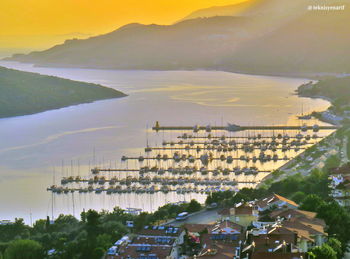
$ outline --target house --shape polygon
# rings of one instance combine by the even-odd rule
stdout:
[[[179,245],[181,239],[182,229],[177,227],[165,226],[146,226],[134,236],[130,236],[124,237],[120,240],[115,243],[115,245],[108,250],[106,258],[110,259],[174,259],[179,257],[178,245]]]
[[[245,237],[244,227],[228,220],[224,220],[208,227],[208,232],[203,234],[201,240],[202,245],[202,249],[196,257],[197,258],[226,259],[237,259],[241,258],[240,256],[243,243],[244,243]]]
[[[281,210],[276,210],[271,212],[269,215],[271,218],[277,220],[279,217],[279,219],[288,220],[298,220],[299,222],[303,222],[307,224],[319,225],[318,226],[323,229],[327,226],[326,225],[325,221],[322,219],[316,218],[317,213],[308,211],[292,209],[279,209]]]
[[[248,227],[252,222],[257,220],[259,216],[259,214],[258,207],[251,203],[242,202],[237,204],[234,207],[230,208],[225,208],[221,210],[218,211],[218,213],[221,217],[223,219],[227,219],[231,221],[241,225],[245,227]]]
[[[254,259],[269,258],[306,258],[305,253],[301,251],[297,246],[297,233],[291,230],[277,223],[264,229],[253,229],[247,232],[247,241],[248,245],[242,249],[242,258]]]
[[[253,224],[254,228],[247,232],[247,242],[251,246],[244,249],[250,251],[250,258],[256,258],[251,253],[262,252],[273,252],[280,251],[279,249],[292,253],[305,253],[315,246],[321,246],[326,241],[327,235],[324,230],[326,226],[325,222],[321,219],[316,218],[316,213],[302,210],[293,209],[286,207],[288,208],[280,208],[272,211],[268,214],[271,219],[276,220],[272,223],[266,222],[254,222]],[[282,249],[282,247],[275,245],[285,244],[286,247]]]
[[[350,208],[350,163],[348,163],[340,167],[332,169],[331,173],[329,177],[330,181],[330,185],[329,186],[331,190],[330,195],[334,200],[338,202],[338,204],[344,207]]]
[[[208,231],[208,230],[211,226],[211,224],[184,224],[183,228],[184,230],[184,234],[181,236],[182,238],[181,242],[180,240],[181,245],[183,242],[183,238],[185,234],[186,230],[187,232],[187,234],[191,237],[193,242],[200,244],[201,242],[200,238],[201,234],[209,232]]]
[[[281,222],[281,225],[288,229],[293,231],[298,234],[298,239],[297,244],[301,251],[306,252],[312,247],[316,245],[319,246],[325,242],[327,235],[324,230],[326,226],[325,221],[316,217],[316,213],[307,211],[291,209],[281,209],[270,212],[269,216],[277,221]]]
[[[274,207],[281,208],[291,208],[295,209],[298,208],[298,204],[295,203],[295,202],[284,197],[276,194],[272,194],[272,195],[263,199],[256,201],[255,204],[256,205],[258,210],[261,212]]]
[[[297,245],[300,249],[302,252],[306,252],[311,248],[315,246],[320,246],[326,241],[327,235],[324,230],[324,227],[315,222],[314,223],[310,222],[306,222],[302,220],[293,218],[288,220],[282,221],[282,226],[296,233],[298,238],[297,241]]]

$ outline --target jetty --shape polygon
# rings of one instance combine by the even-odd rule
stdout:
[[[316,132],[320,130],[335,130],[339,128],[339,126],[320,126],[316,124],[312,126],[305,125],[297,126],[284,125],[278,126],[243,126],[235,124],[230,124],[230,123],[226,126],[213,126],[209,125],[205,126],[196,125],[192,126],[160,126],[158,120],[155,125],[152,129],[156,131],[191,131],[195,132],[204,131],[208,132],[215,131],[223,131],[236,132],[250,130],[255,130],[255,131],[259,130],[280,131],[290,130],[301,131],[308,131],[310,130]]]
[[[93,166],[86,175],[74,175],[72,170],[71,174],[61,178],[59,183],[55,183],[46,189],[55,194],[65,194],[77,192],[81,194],[88,193],[99,194],[104,193],[109,195],[116,194],[134,193],[136,194],[175,193],[179,195],[195,193],[205,195],[212,192],[225,191],[235,191],[243,187],[255,187],[274,170],[291,160],[302,152],[320,141],[323,137],[319,131],[326,130],[336,130],[337,126],[302,125],[298,126],[243,126],[232,124],[225,126],[202,126],[198,125],[190,126],[161,126],[157,121],[153,129],[156,138],[160,137],[159,131],[164,131],[161,141],[150,145],[147,137],[147,144],[142,154],[121,155],[119,166],[105,165]],[[165,131],[175,131],[177,134],[169,133]],[[205,130],[205,135],[199,132]]]

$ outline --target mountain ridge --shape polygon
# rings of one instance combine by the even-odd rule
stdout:
[[[53,66],[113,69],[185,70],[198,69],[217,69],[235,72],[260,73],[264,74],[299,73],[350,72],[350,54],[346,53],[345,45],[350,45],[350,38],[344,25],[350,21],[350,14],[348,10],[339,13],[307,11],[307,4],[322,3],[318,0],[311,0],[306,4],[304,0],[252,0],[243,4],[244,8],[234,16],[223,16],[199,17],[192,19],[184,19],[172,25],[158,25],[154,24],[146,25],[135,23],[126,25],[107,34],[96,36],[83,40],[70,40],[44,51],[31,53],[27,55],[14,55],[10,60],[34,63],[39,66]],[[349,0],[334,0],[334,4],[349,3]],[[328,44],[322,46],[322,42]]]

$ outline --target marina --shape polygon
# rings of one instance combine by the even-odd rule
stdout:
[[[174,127],[160,127],[157,121],[156,126],[151,129],[158,135],[159,130],[168,131],[181,129],[182,134],[178,135],[175,139],[184,139],[174,141],[173,139],[167,140],[163,139],[161,147],[149,145],[147,132],[147,145],[144,149],[144,154],[137,157],[122,155],[121,162],[125,164],[124,168],[112,168],[96,167],[92,168],[89,176],[85,177],[71,175],[62,178],[59,185],[52,185],[46,189],[54,194],[82,193],[107,194],[107,195],[131,193],[138,194],[154,194],[158,192],[165,194],[172,192],[179,194],[191,193],[204,194],[223,191],[237,191],[243,186],[254,187],[274,170],[278,169],[277,162],[286,163],[308,148],[316,144],[322,138],[316,133],[323,130],[335,129],[333,126],[280,126],[276,127],[264,126],[259,126],[259,130],[264,129],[265,133],[256,133],[256,127],[252,126],[244,130],[249,132],[244,135],[236,136],[226,135],[233,132],[229,129],[230,123],[227,127],[213,128],[221,133],[221,137],[211,134],[198,136],[199,129],[205,129],[208,133],[210,126],[203,127],[199,126],[189,127],[178,126]],[[138,168],[128,168],[128,161],[138,162]],[[271,163],[269,170],[264,169],[264,163]],[[245,126],[236,126],[243,129]],[[193,133],[187,133],[183,131],[190,131]],[[240,134],[238,130],[234,134]]]
[[[202,126],[196,125],[192,127],[188,126],[160,126],[158,122],[153,128],[153,130],[159,131],[178,130],[193,130],[194,132],[205,131],[210,132],[212,131],[225,130],[233,132],[249,130],[299,130],[303,131],[312,130],[316,132],[320,130],[334,130],[338,128],[338,126],[320,126],[316,124],[311,126],[304,125],[300,126],[242,126],[234,124],[229,124],[226,126],[210,126],[212,125]]]
[[[129,96],[125,98],[109,100],[74,106],[32,115],[2,119],[0,123],[0,169],[2,176],[0,183],[0,201],[4,206],[0,214],[2,218],[11,219],[15,216],[24,218],[26,222],[30,222],[30,211],[33,219],[44,218],[53,211],[54,218],[61,213],[78,216],[83,209],[110,210],[117,206],[124,208],[139,208],[150,213],[165,204],[194,199],[204,203],[206,195],[199,190],[213,187],[188,185],[168,186],[175,191],[147,193],[126,192],[112,194],[89,192],[80,192],[54,194],[46,189],[52,185],[75,189],[85,189],[90,185],[86,182],[61,185],[61,179],[72,176],[87,180],[96,176],[92,171],[95,167],[101,171],[97,176],[104,176],[108,180],[114,178],[140,177],[140,168],[160,169],[156,172],[144,172],[143,177],[157,177],[174,180],[182,178],[194,178],[216,180],[224,178],[237,183],[233,188],[253,187],[270,173],[291,160],[254,161],[262,151],[256,148],[253,153],[247,153],[241,149],[244,142],[271,141],[271,137],[275,137],[277,142],[281,142],[283,136],[288,135],[287,145],[296,138],[299,130],[251,130],[232,132],[225,130],[193,132],[193,126],[198,125],[226,126],[223,121],[241,125],[284,125],[301,126],[303,122],[297,119],[301,111],[301,102],[306,108],[304,112],[308,114],[315,110],[325,110],[330,105],[327,101],[319,99],[300,98],[294,94],[295,88],[309,80],[305,79],[245,75],[214,71],[129,71],[36,67],[30,64],[3,61],[0,65],[20,70],[105,85],[120,90]],[[301,146],[299,151],[295,151],[296,145],[284,152],[280,149],[284,145],[278,145],[276,151],[268,150],[264,151],[267,159],[275,153],[280,158],[292,158],[303,152],[305,148],[321,140],[334,130],[321,130],[317,132],[310,131],[301,133],[310,144]],[[235,160],[230,164],[219,159],[213,160],[206,166],[199,160],[174,162],[173,157],[175,152],[198,158],[202,155],[212,153],[214,158],[239,158],[243,155],[250,158],[249,163],[245,160]],[[192,130],[178,131],[151,131],[151,127],[158,120],[162,126],[173,125],[183,126],[189,125]],[[258,174],[237,174],[233,170],[238,167],[242,169],[257,167]],[[230,151],[230,140],[236,140],[237,150],[224,152],[226,148],[222,142],[223,135]],[[121,160],[122,156],[131,157],[157,157],[155,160]],[[220,145],[209,144],[205,146],[200,144],[190,145],[192,140],[196,142],[209,142],[219,139]],[[199,188],[198,192],[176,192],[176,188]],[[186,148],[199,148],[202,150],[162,150],[157,148]],[[315,124],[322,126],[328,125],[316,120],[304,121],[311,126]],[[93,189],[100,188],[107,189],[111,186],[107,182],[103,185],[93,184]],[[187,167],[199,170],[191,174]],[[170,173],[161,169],[179,169]],[[162,185],[150,183],[160,189]],[[200,171],[202,167],[208,168],[208,173],[204,170]],[[170,143],[163,147],[163,140]],[[181,146],[180,140],[188,143]],[[134,187],[141,187],[138,182]],[[11,203],[7,202],[10,195]]]

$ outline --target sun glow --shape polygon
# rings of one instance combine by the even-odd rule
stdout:
[[[228,5],[246,1],[247,0],[134,0],[123,1],[117,0],[12,0],[1,0],[0,29],[0,48],[9,47],[31,47],[35,46],[40,47],[65,38],[74,37],[79,37],[81,38],[109,32],[127,23],[136,22],[148,24],[152,23],[163,24],[171,24],[184,17],[193,11],[199,9],[213,6]]]

